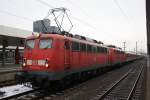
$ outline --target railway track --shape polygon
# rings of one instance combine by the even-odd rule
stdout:
[[[97,99],[107,100],[105,99],[113,100],[113,95],[111,94],[118,95],[114,91],[120,90],[122,86],[126,85],[124,81],[128,82],[128,80],[135,79],[135,78],[138,74],[139,78],[136,78],[136,79],[138,83],[135,84],[134,84],[135,86],[134,89],[131,85],[132,90],[136,92],[129,92],[133,97],[131,98],[136,98],[139,92],[135,88],[138,88],[140,92],[141,88],[139,87],[135,87],[140,85],[136,85],[138,84],[141,77],[143,72],[139,73],[144,67],[142,67],[143,65],[143,61],[139,61],[141,62],[135,62],[128,65],[126,65],[118,69],[114,70],[113,70],[102,75],[91,79],[87,81],[81,83],[77,85],[73,85],[68,88],[64,90],[48,91],[40,90],[36,90],[29,92],[22,93],[15,96],[9,97],[9,99],[14,100],[99,100]],[[125,96],[125,94],[119,95],[120,96]],[[134,80],[132,84],[136,82]],[[129,79],[129,75],[130,77],[132,79]],[[111,88],[109,88],[113,86],[115,87]],[[118,100],[118,98],[114,99]],[[140,68],[140,70],[137,69]],[[122,84],[123,82],[124,84],[124,85]],[[134,76],[133,78],[131,77]],[[121,94],[121,91],[119,91],[120,92]],[[7,97],[6,99],[8,99]],[[131,99],[130,97],[129,99]],[[134,74],[136,75],[133,75]],[[115,89],[117,90],[114,90]],[[110,92],[107,92],[108,91]],[[102,96],[103,95],[105,96]],[[104,98],[101,98],[102,97]]]
[[[139,79],[141,78],[139,77],[143,74],[141,74],[143,70],[144,66],[142,63],[140,66],[139,66],[135,69],[128,72],[117,81],[109,88],[103,91],[94,98],[90,100],[119,100],[117,99],[122,100],[131,100],[132,97],[136,87]]]
[[[63,92],[63,94],[56,95],[50,96],[45,97],[46,100],[98,100],[102,99],[100,97],[108,90],[112,88],[109,88],[116,85],[113,85],[119,81],[118,86],[121,81],[122,78],[122,81],[126,79],[129,75],[129,73],[131,77],[132,76],[134,72],[135,73],[140,71],[135,71],[136,68],[139,67],[141,68],[142,65],[144,65],[143,61],[139,62],[136,62],[129,65],[125,66],[122,68],[118,69],[114,71],[114,70],[105,74],[101,76],[86,82],[74,88],[70,89],[67,90]],[[123,100],[125,99],[117,98],[116,99],[110,98],[112,99],[110,99],[108,98],[104,100]],[[131,94],[134,93],[132,92],[128,92]],[[131,89],[132,87],[134,92],[134,89],[131,85]],[[141,99],[136,99],[139,100]],[[124,96],[123,94],[122,96]],[[135,85],[136,87],[136,84]]]

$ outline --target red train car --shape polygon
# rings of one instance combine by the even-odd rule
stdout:
[[[105,46],[91,40],[86,40],[86,38],[82,39],[79,39],[67,36],[56,34],[39,34],[39,36],[35,36],[33,35],[27,38],[26,41],[23,58],[24,59],[23,66],[23,71],[21,74],[16,76],[20,78],[19,79],[30,81],[41,84],[42,82],[57,81],[67,78],[79,76],[79,77],[83,74],[91,73],[95,73],[103,68],[107,68],[105,67],[110,66],[117,64],[120,64],[126,62],[127,58],[126,54],[122,51],[118,49]]]

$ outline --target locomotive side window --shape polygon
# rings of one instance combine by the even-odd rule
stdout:
[[[101,52],[100,51],[100,47],[97,47],[97,53]]]
[[[104,53],[104,49],[105,48],[101,47],[101,53]]]
[[[99,53],[103,53],[103,48],[101,47],[99,47]]]
[[[92,46],[92,52],[95,53],[97,52],[97,48],[94,46]]]
[[[104,48],[102,47],[100,47],[100,52],[103,53],[104,53]]]
[[[86,52],[86,44],[81,43],[80,46],[81,51]]]
[[[47,48],[51,48],[52,46],[52,39],[41,39],[39,43],[39,48],[46,49]]]
[[[75,51],[79,51],[79,43],[77,42],[72,42],[72,50]]]
[[[30,49],[34,48],[35,42],[35,40],[27,40],[26,43],[25,48],[29,48]]]
[[[92,52],[92,46],[91,45],[87,45],[87,50],[88,52]]]
[[[124,54],[124,51],[121,51],[122,54]]]
[[[107,48],[104,48],[104,53],[107,53]]]
[[[105,53],[105,48],[103,48],[103,53]]]
[[[116,50],[114,51],[118,54],[123,54],[123,52],[118,50]]]
[[[97,49],[98,53],[107,53],[107,48],[102,47],[98,47]]]

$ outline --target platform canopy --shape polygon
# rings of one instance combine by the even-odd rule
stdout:
[[[19,29],[11,27],[0,25],[0,63],[2,63],[3,67],[7,62],[7,53],[6,51],[8,46],[10,46],[16,48],[16,51],[18,47],[23,47],[24,45],[24,41],[27,36],[31,35],[32,32],[30,31]],[[19,51],[18,52],[19,54]]]
[[[31,35],[32,32],[30,31],[19,29],[6,26],[0,25],[0,45],[3,46],[3,45],[8,46],[23,46],[24,42],[24,40],[27,36]]]

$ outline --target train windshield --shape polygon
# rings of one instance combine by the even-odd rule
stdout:
[[[39,48],[45,49],[53,47],[52,46],[52,39],[41,39],[39,43]]]
[[[27,40],[26,43],[25,47],[30,49],[34,48],[35,42],[35,40]]]

